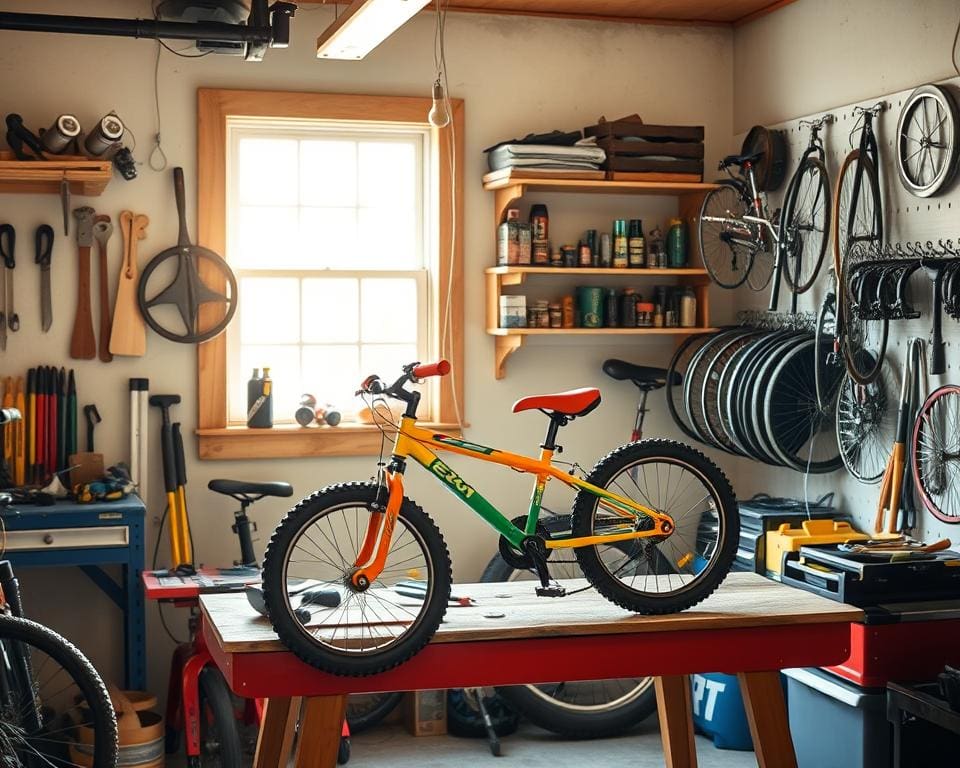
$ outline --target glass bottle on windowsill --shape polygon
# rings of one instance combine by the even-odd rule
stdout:
[[[269,367],[264,367],[262,378],[256,378],[257,369],[254,373],[254,377],[248,384],[248,403],[247,426],[251,428],[271,428],[273,424],[273,404],[272,381]]]

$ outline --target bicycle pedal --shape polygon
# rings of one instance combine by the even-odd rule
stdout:
[[[542,597],[564,597],[566,594],[566,589],[561,586],[546,586],[548,587],[538,586],[535,590],[536,595]]]

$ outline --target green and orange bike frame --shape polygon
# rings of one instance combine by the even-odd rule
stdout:
[[[535,535],[544,491],[548,480],[555,479],[572,488],[585,491],[597,497],[605,510],[625,518],[620,532],[619,526],[604,528],[611,533],[590,536],[551,538],[544,542],[547,550],[571,548],[648,538],[668,536],[674,529],[674,521],[670,516],[596,486],[559,469],[552,464],[553,450],[543,447],[537,459],[461,440],[417,426],[415,417],[405,415],[400,421],[389,467],[383,472],[382,483],[387,492],[385,509],[372,511],[355,566],[353,584],[373,583],[383,570],[397,518],[404,498],[403,475],[407,459],[412,458],[442,482],[448,490],[480,516],[517,550],[522,551],[523,540]],[[503,466],[536,476],[524,529],[516,526],[448,465],[441,460],[432,448]],[[653,521],[653,526],[638,531],[635,524],[640,517]]]

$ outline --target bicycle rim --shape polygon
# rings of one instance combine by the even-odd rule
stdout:
[[[878,482],[883,475],[894,443],[896,427],[896,409],[893,405],[898,387],[889,366],[884,375],[868,385],[860,385],[847,376],[843,378],[836,410],[836,424],[837,440],[841,457],[848,472],[861,483],[870,484]]]
[[[960,523],[960,386],[948,385],[938,389],[928,397],[921,408],[914,426],[911,456],[912,469],[915,483],[925,507],[939,520],[949,523]]]
[[[699,245],[703,263],[714,282],[724,288],[733,289],[743,284],[750,272],[753,260],[753,249],[730,239],[735,229],[740,228],[752,231],[752,227],[744,223],[741,218],[748,209],[739,191],[733,185],[724,185],[707,193],[702,203],[698,225]],[[705,216],[727,219],[722,222],[704,221]]]
[[[29,620],[8,616],[0,616],[0,764],[35,766],[93,766],[109,768],[117,764],[118,739],[116,719],[104,684],[88,660],[70,643],[47,628]],[[29,669],[29,679],[25,682],[19,670]]]
[[[826,169],[822,162],[815,158],[808,158],[797,172],[794,191],[788,199],[783,218],[783,226],[780,233],[786,283],[794,293],[803,293],[810,289],[815,281],[820,269],[826,249],[830,225],[831,204],[828,178]]]
[[[839,279],[844,279],[844,269],[850,248],[858,244],[875,247],[883,244],[883,226],[882,207],[877,172],[871,160],[867,157],[862,156],[859,149],[855,149],[847,156],[838,175],[834,208],[836,219],[834,229],[834,266]],[[862,168],[858,193],[855,200],[853,195],[858,173],[858,166]]]
[[[950,183],[956,171],[959,152],[956,145],[958,113],[954,99],[949,91],[937,85],[924,85],[912,92],[904,104],[898,121],[896,163],[901,184],[912,194],[919,197],[933,196]]]

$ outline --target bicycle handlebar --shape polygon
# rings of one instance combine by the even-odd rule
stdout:
[[[441,359],[435,363],[425,364],[417,364],[411,371],[413,376],[418,379],[421,379],[434,376],[445,376],[451,371],[451,364],[445,359]]]

